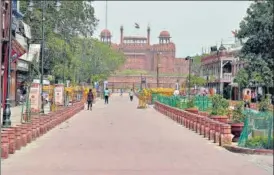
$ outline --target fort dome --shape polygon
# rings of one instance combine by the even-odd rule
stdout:
[[[110,37],[111,36],[111,32],[107,29],[103,29],[105,30],[102,30],[100,35],[102,36],[100,37]]]
[[[170,38],[170,33],[167,31],[164,31],[160,32],[160,33],[159,37],[166,38]]]

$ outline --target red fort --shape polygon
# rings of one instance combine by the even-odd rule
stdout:
[[[126,63],[120,68],[120,72],[126,69],[131,70],[143,70],[150,73],[150,75],[142,75],[142,76],[147,78],[147,85],[150,87],[156,87],[156,78],[155,73],[157,68],[157,64],[159,64],[160,79],[159,77],[161,87],[169,87],[174,86],[177,80],[181,82],[183,81],[186,74],[188,74],[188,62],[183,58],[176,58],[176,48],[175,44],[171,40],[171,34],[167,31],[161,31],[159,35],[159,43],[155,44],[150,44],[150,27],[147,27],[147,36],[128,36],[124,35],[124,29],[122,25],[120,28],[120,43],[112,43],[112,37],[111,32],[107,29],[102,30],[100,36],[101,41],[112,46],[112,47],[121,51],[125,54],[126,58]],[[141,75],[119,75],[113,75],[108,79],[109,85],[113,88],[124,88],[140,84],[141,78]],[[162,76],[166,74],[169,74],[169,76]],[[154,76],[152,75],[154,72]]]

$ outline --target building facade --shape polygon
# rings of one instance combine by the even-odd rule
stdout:
[[[2,15],[1,22],[1,66],[2,70],[1,75],[1,99],[3,104],[5,104],[5,100],[7,95],[7,83],[9,79],[10,84],[9,89],[10,87],[10,93],[9,97],[11,105],[15,106],[19,100],[20,96],[18,96],[18,90],[24,81],[28,77],[29,65],[30,61],[27,61],[28,47],[27,40],[31,38],[30,27],[22,21],[23,15],[20,11],[20,5],[18,0],[1,0],[1,17]],[[12,35],[11,60],[12,58],[11,65],[11,71],[10,80],[8,77],[8,62],[9,38],[9,30],[11,26],[12,31]],[[10,15],[9,10],[12,7],[12,21],[10,21]]]
[[[211,52],[210,55],[206,56],[201,59],[202,67],[202,74],[205,79],[207,79],[207,84],[208,88],[212,88],[216,90],[217,94],[220,90],[220,94],[222,94],[227,98],[238,99],[240,94],[237,86],[233,81],[234,78],[239,70],[244,67],[244,62],[240,61],[238,56],[237,56],[242,46],[238,43],[236,43],[236,44],[229,48],[224,48],[226,47],[222,46],[222,49],[219,49]]]
[[[159,43],[153,45],[150,41],[151,37],[150,38],[151,30],[149,26],[147,29],[147,36],[125,36],[123,25],[120,28],[120,43],[112,43],[112,36],[109,30],[107,29],[102,30],[100,37],[101,41],[112,46],[112,47],[121,51],[125,54],[126,58],[126,63],[119,69],[122,70],[128,69],[135,70],[144,70],[152,73],[157,71],[157,65],[161,74],[168,73],[177,74],[179,80],[182,80],[188,72],[188,66],[189,62],[183,58],[176,58],[176,48],[175,44],[171,40],[171,36],[168,31],[164,31],[160,32],[159,37]],[[115,83],[114,81],[124,82],[128,82],[132,83],[132,80],[137,80],[135,75],[133,79],[133,77],[125,76],[112,76],[109,80],[110,82]],[[149,79],[156,82],[156,77],[150,77]],[[140,83],[140,77],[136,83]],[[160,77],[160,81],[165,79]],[[182,77],[179,75],[184,75]],[[177,81],[175,79],[174,83]]]

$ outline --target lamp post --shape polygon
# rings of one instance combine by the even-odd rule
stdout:
[[[8,66],[7,71],[8,69],[7,90],[6,103],[3,109],[3,123],[2,121],[3,127],[9,127],[11,126],[11,122],[10,118],[11,114],[9,99],[10,94],[10,90],[11,72],[11,63],[12,55],[11,57],[12,51],[11,53],[12,47],[12,1],[10,1],[9,10],[9,35],[8,58]]]
[[[191,86],[190,87],[191,79],[191,63],[192,65],[193,58],[189,56],[188,56],[184,59],[189,61],[189,68],[188,83],[188,100],[190,100],[190,96]]]
[[[45,0],[41,0],[42,14],[42,35],[41,52],[41,63],[40,61],[41,67],[41,74],[40,78],[41,90],[41,102],[42,100],[41,106],[40,113],[44,114],[44,110],[43,95],[43,84],[44,68],[44,53],[45,39],[44,22],[45,18],[44,20],[46,6],[46,2]],[[28,10],[31,11],[33,11],[34,3],[33,4],[32,0],[29,0],[28,6]],[[59,0],[56,0],[55,6],[57,11],[61,10],[60,9],[61,3],[60,4]]]

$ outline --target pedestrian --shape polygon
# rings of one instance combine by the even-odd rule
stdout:
[[[121,87],[120,92],[120,96],[123,96],[123,89]]]
[[[134,94],[132,88],[129,93],[130,99],[130,101],[133,101],[133,96]]]
[[[251,96],[249,91],[248,90],[244,96],[243,101],[244,99],[244,106],[246,109],[246,107],[250,108]]]
[[[94,96],[92,92],[92,89],[89,89],[89,92],[87,98],[88,107],[87,110],[92,110],[92,105],[94,98]]]
[[[105,104],[108,104],[109,97],[110,93],[107,87],[104,92]]]

